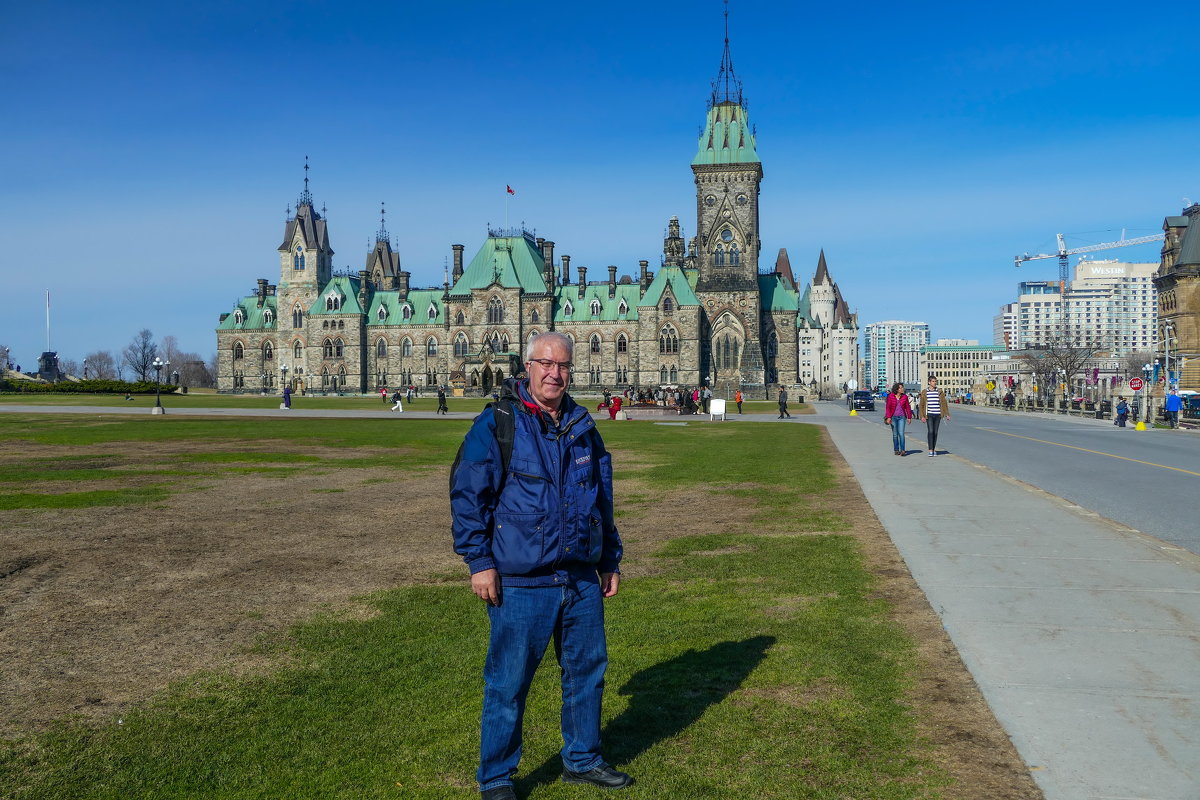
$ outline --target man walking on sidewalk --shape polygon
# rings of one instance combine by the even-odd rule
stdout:
[[[784,385],[779,385],[778,390],[779,419],[792,418],[787,408],[788,395]]]

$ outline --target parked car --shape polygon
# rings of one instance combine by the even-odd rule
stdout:
[[[875,400],[870,391],[862,390],[857,390],[850,393],[847,397],[847,405],[849,409],[858,410],[875,411]]]

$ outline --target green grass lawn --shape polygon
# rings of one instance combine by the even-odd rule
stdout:
[[[604,718],[607,755],[640,780],[622,798],[868,798],[875,800],[937,797],[947,779],[933,764],[904,699],[914,665],[914,648],[873,591],[855,539],[841,533],[850,524],[820,498],[835,485],[830,466],[819,449],[820,430],[809,426],[666,426],[632,423],[603,429],[620,473],[622,458],[639,461],[637,498],[618,502],[625,520],[651,506],[659,494],[701,482],[733,503],[753,503],[757,513],[742,529],[711,531],[703,518],[677,520],[685,535],[626,565],[621,594],[607,603],[610,661]],[[463,575],[371,596],[379,615],[360,622],[329,615],[298,626],[286,638],[262,644],[265,654],[287,655],[276,669],[258,677],[200,674],[112,723],[94,727],[67,721],[49,733],[0,744],[0,785],[11,800],[218,798],[468,798],[477,795],[473,786],[487,620]],[[71,445],[184,440],[212,442],[210,463],[220,463],[244,441],[344,446],[346,460],[378,465],[378,455],[356,453],[358,445],[402,447],[404,469],[449,463],[466,426],[463,421],[161,419],[98,421],[0,415],[0,439]],[[540,799],[590,797],[595,791],[559,784],[557,671],[550,653],[531,691],[518,796]],[[329,459],[289,460],[296,469],[322,469]],[[194,469],[205,460],[165,461],[164,469]]]

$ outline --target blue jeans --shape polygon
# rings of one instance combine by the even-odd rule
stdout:
[[[898,450],[902,453],[906,451],[904,434],[907,418],[903,415],[898,415],[891,418],[891,422],[894,450]]]
[[[561,754],[565,768],[583,773],[604,763],[600,753],[600,713],[607,659],[601,590],[596,574],[571,580],[571,585],[548,587],[503,587],[501,605],[488,607],[491,630],[484,675],[485,684],[481,730],[481,758],[477,775],[480,791],[511,784],[522,752],[522,722],[527,696],[534,673],[552,639],[561,671],[562,696],[561,729],[564,743]]]

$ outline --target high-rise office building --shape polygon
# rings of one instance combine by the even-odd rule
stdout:
[[[865,327],[864,360],[864,386],[871,389],[889,387],[897,382],[914,383],[918,378],[918,356],[920,349],[930,342],[930,329],[927,323],[921,322],[892,320],[874,323]]]

